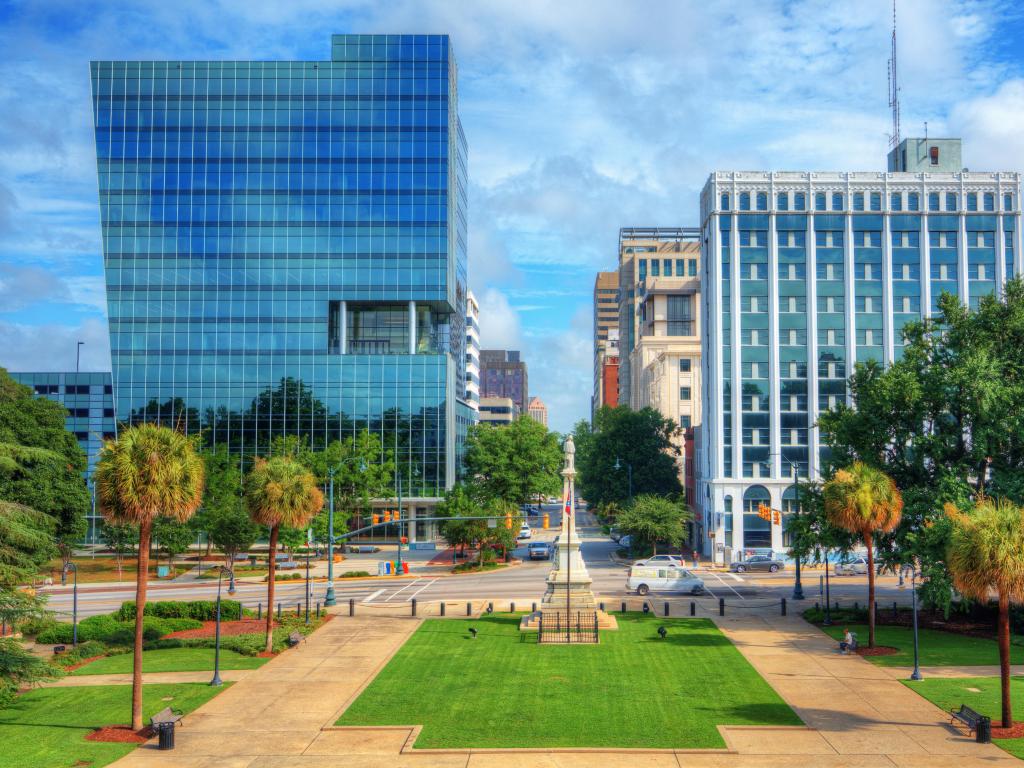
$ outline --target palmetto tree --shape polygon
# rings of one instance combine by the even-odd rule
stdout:
[[[955,586],[963,595],[986,602],[994,590],[998,600],[998,640],[1002,695],[1002,727],[1013,726],[1010,692],[1010,638],[1009,611],[1010,603],[1024,600],[1024,509],[1007,501],[981,498],[970,512],[964,513],[947,504],[946,510],[953,524],[947,555],[947,564]]]
[[[860,462],[855,462],[850,468],[837,470],[831,479],[824,484],[823,496],[826,515],[833,525],[851,532],[862,540],[867,549],[868,567],[868,622],[869,630],[868,647],[875,647],[875,576],[873,542],[875,533],[891,531],[899,524],[903,507],[903,499],[893,480],[883,472]]]
[[[95,470],[97,501],[100,510],[109,523],[119,525],[137,525],[139,529],[139,547],[136,583],[136,610],[133,666],[132,729],[142,729],[142,658],[143,624],[147,587],[149,549],[153,523],[157,517],[163,516],[185,521],[192,516],[200,505],[204,486],[204,465],[196,450],[193,439],[169,428],[151,424],[141,424],[121,431],[115,441],[109,441],[104,445]]]
[[[253,521],[270,528],[266,638],[266,652],[273,651],[273,609],[276,563],[276,553],[279,531],[282,524],[295,528],[304,528],[323,507],[324,498],[312,473],[292,458],[285,456],[276,456],[267,460],[257,458],[243,485],[246,506]]]

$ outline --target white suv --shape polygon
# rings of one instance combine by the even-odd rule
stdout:
[[[680,556],[674,555],[660,554],[662,555],[654,555],[646,559],[635,561],[632,565],[639,566],[666,567],[670,566],[679,568],[683,568],[684,564]]]
[[[517,537],[519,539],[528,539],[532,537],[532,531],[530,527],[527,523],[523,523],[520,528],[519,533]]]
[[[855,557],[835,564],[834,571],[835,575],[863,575],[868,573],[868,564],[866,558],[862,557]]]

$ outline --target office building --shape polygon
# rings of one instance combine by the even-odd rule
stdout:
[[[368,428],[394,453],[409,517],[427,510],[455,481],[459,436],[472,421],[465,384],[467,148],[458,113],[456,62],[446,35],[334,35],[329,59],[318,61],[94,61],[91,70],[115,401],[119,421],[172,423],[246,456],[267,453],[275,436],[296,435],[315,449]]]
[[[518,406],[512,398],[501,396],[485,396],[481,396],[479,411],[480,415],[479,422],[483,424],[504,425],[510,423],[520,416],[521,412]]]
[[[699,450],[699,517],[705,550],[721,562],[757,547],[781,550],[788,544],[785,527],[757,517],[760,502],[792,515],[797,501],[793,478],[818,478],[828,453],[816,424],[820,413],[848,401],[847,381],[855,363],[873,360],[886,365],[899,358],[904,346],[902,327],[934,312],[943,291],[976,308],[981,296],[1000,292],[1005,281],[1022,270],[1019,174],[954,171],[930,173],[716,172],[711,175],[701,195],[703,243],[703,335],[704,421]],[[952,155],[959,165],[960,149],[940,146],[939,159]],[[918,147],[918,140],[908,139],[897,150]]]
[[[595,393],[592,399],[592,418],[598,409],[605,406],[615,408],[619,403],[619,349],[618,345],[619,331],[617,327],[609,329],[607,338],[596,352],[595,359]]]
[[[617,388],[610,392],[606,387],[605,367],[609,360],[614,358],[617,367],[617,353],[611,354],[613,332],[617,341],[618,318],[618,273],[612,272],[597,272],[593,293],[594,372],[594,392],[592,396],[592,413],[606,405],[614,407],[618,398]]]
[[[521,360],[519,351],[509,350],[481,350],[480,355],[481,378],[480,391],[481,397],[509,397],[515,403],[519,413],[525,413],[528,405],[528,373],[526,363]]]
[[[474,294],[470,291],[467,295],[466,334],[466,377],[465,402],[474,412],[474,416],[478,415],[480,395],[480,350],[479,327],[479,306]]]
[[[619,402],[637,410],[650,406],[679,426],[681,431],[678,438],[680,477],[689,504],[693,502],[695,484],[693,430],[701,422],[700,331],[700,257],[699,229],[694,228],[625,228],[619,231],[619,354],[618,377]]]
[[[548,414],[547,407],[539,397],[534,396],[529,399],[527,412],[530,418],[546,427],[548,426]]]
[[[93,472],[104,440],[116,438],[116,424],[111,374],[107,372],[9,372],[12,379],[33,389],[37,396],[46,397],[63,405],[67,411],[65,423],[66,429],[74,434],[87,459],[86,479],[91,491]],[[88,527],[85,539],[86,543],[95,543],[100,540],[102,519],[94,507],[87,516]]]

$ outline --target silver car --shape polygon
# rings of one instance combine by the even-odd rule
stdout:
[[[749,571],[766,571],[774,573],[784,568],[785,564],[782,560],[776,559],[767,555],[755,555],[750,557],[746,561],[735,562],[730,565],[730,571],[737,573],[743,573]]]
[[[868,565],[866,557],[854,557],[834,565],[834,572],[836,576],[847,575],[866,575],[868,571]]]

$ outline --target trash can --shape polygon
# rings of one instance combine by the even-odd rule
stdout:
[[[991,718],[987,716],[982,716],[976,727],[976,743],[991,743]]]
[[[158,735],[158,748],[161,750],[172,750],[175,746],[175,723],[172,721],[165,721],[156,724]]]
[[[402,573],[404,574],[408,574],[409,572],[409,567],[408,562],[403,562],[402,565]]]

